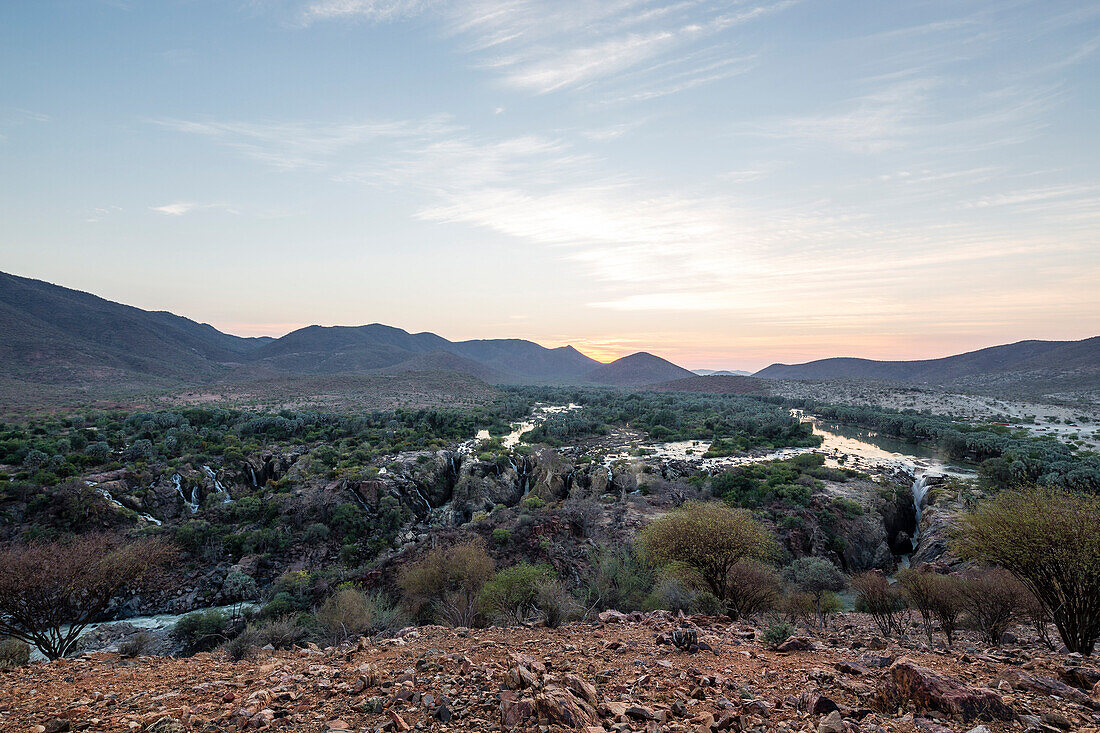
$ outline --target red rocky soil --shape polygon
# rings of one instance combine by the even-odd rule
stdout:
[[[103,653],[0,671],[0,730],[60,733],[64,731],[226,731],[271,728],[305,731],[507,730],[664,731],[711,733],[718,731],[983,731],[1100,731],[1100,667],[1090,660],[1019,648],[995,650],[959,643],[954,652],[930,651],[915,643],[878,639],[864,616],[848,613],[827,635],[789,640],[780,651],[766,647],[758,627],[714,617],[676,618],[665,612],[625,615],[605,611],[599,623],[574,623],[555,630],[537,627],[475,630],[428,627],[408,631],[400,638],[334,648],[259,652],[250,661],[230,662],[217,652],[183,659],[146,657],[130,660]],[[698,638],[699,651],[683,651],[668,643],[676,630],[680,640]]]

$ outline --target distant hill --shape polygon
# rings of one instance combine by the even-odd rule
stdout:
[[[1006,375],[1015,374],[1021,379],[1058,372],[1064,374],[1091,374],[1100,371],[1100,336],[1078,341],[1023,341],[937,359],[906,361],[878,361],[855,358],[830,358],[794,365],[774,364],[756,373],[755,377],[771,379],[869,379],[913,383],[972,382],[995,378],[1003,382]]]
[[[70,379],[120,379],[138,375],[167,378],[208,378],[222,374],[267,340],[236,337],[167,312],[153,312],[115,303],[90,294],[23,277],[0,273],[0,359],[3,375],[48,382]]]
[[[695,377],[695,374],[664,359],[646,352],[638,352],[601,366],[587,374],[585,381],[596,384],[619,386],[638,386],[654,384],[680,379]]]
[[[701,376],[752,376],[751,372],[740,370],[720,370],[696,369],[692,373]]]
[[[529,341],[510,339],[452,342],[431,332],[411,334],[401,329],[378,324],[354,327],[335,326],[331,327],[311,326],[295,331],[258,348],[250,355],[254,361],[281,372],[312,374],[365,373],[380,370],[410,371],[429,364],[432,369],[450,369],[500,383],[541,382],[574,382],[600,364],[570,347],[547,348]]]
[[[677,392],[691,392],[717,394],[749,394],[760,395],[769,393],[767,381],[748,376],[719,374],[696,376],[650,385],[645,388],[656,391]]]
[[[212,327],[166,312],[146,311],[46,282],[0,273],[0,377],[44,384],[182,382],[190,384],[271,380],[288,375],[316,377],[343,374],[386,374],[420,372],[455,372],[493,383],[584,383],[601,364],[570,347],[547,348],[529,341],[514,339],[451,341],[432,333],[413,333],[378,323],[362,326],[308,326],[278,338],[244,338],[223,333]],[[666,373],[655,372],[657,380],[667,379]]]

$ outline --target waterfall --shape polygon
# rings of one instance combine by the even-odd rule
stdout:
[[[251,464],[248,464],[251,477],[252,487],[258,487],[258,484],[255,471]]]
[[[113,497],[107,489],[101,488],[96,488],[96,482],[85,481],[85,484],[94,488],[96,492],[100,494],[108,503],[120,509],[127,509],[124,505]],[[139,518],[144,521],[160,526],[162,522],[149,514],[139,513],[136,512]]]
[[[922,511],[924,500],[928,492],[928,485],[925,474],[921,474],[920,476],[916,477],[912,485],[912,492],[915,508],[915,529],[912,536],[912,543],[915,551],[920,531],[920,525],[922,517]]]
[[[222,497],[222,504],[228,504],[233,502],[232,498],[228,491],[220,482],[217,478],[215,473],[209,466],[205,465],[201,467],[207,475],[213,482],[215,488],[215,492]]]
[[[182,489],[181,478],[180,474],[177,473],[173,475],[173,483],[176,490],[180,497],[191,513],[197,512],[199,505],[197,494],[197,486],[192,491],[192,496],[191,501],[186,497]]]
[[[422,494],[416,484],[410,482],[413,490],[417,496],[422,501],[426,508],[429,513],[433,510],[431,505]]]

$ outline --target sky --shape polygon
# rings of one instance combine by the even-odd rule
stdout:
[[[281,335],[302,326],[383,323],[454,339],[522,337],[550,346],[569,344],[602,361],[645,349],[692,368],[748,369],[838,355],[889,359],[935,357],[1026,338],[1073,339],[1100,335],[1100,2],[1052,0],[453,0],[39,0],[0,2],[0,270],[65,285],[143,308],[171,311],[240,335]]]

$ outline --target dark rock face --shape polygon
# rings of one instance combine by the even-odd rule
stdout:
[[[882,709],[887,710],[911,705],[922,711],[936,711],[968,721],[980,718],[1005,721],[1015,719],[1015,712],[995,693],[989,689],[971,688],[919,665],[907,658],[901,658],[888,669],[888,676],[877,691],[876,700]]]
[[[900,494],[896,499],[887,503],[883,510],[883,521],[891,550],[894,554],[901,555],[912,552],[911,536],[916,524],[916,515],[915,506],[910,497]]]

